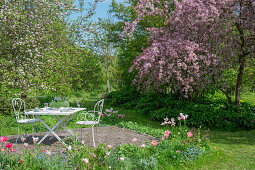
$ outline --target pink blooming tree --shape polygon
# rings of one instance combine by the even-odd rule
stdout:
[[[131,23],[125,23],[123,34],[131,38],[136,29],[137,23],[149,16],[161,17],[165,23],[162,27],[147,28],[151,33],[149,41],[151,44],[148,48],[144,49],[141,55],[137,56],[130,71],[138,70],[137,78],[132,81],[138,86],[138,90],[142,86],[147,90],[153,89],[160,91],[164,88],[169,87],[186,98],[191,97],[198,91],[209,88],[212,83],[225,94],[231,105],[230,89],[228,83],[224,78],[224,73],[232,68],[238,71],[236,80],[235,101],[235,105],[240,105],[240,98],[242,82],[244,71],[248,61],[253,62],[255,53],[255,0],[182,0],[181,2],[174,0],[171,2],[159,0],[140,0],[136,6],[137,18]]]

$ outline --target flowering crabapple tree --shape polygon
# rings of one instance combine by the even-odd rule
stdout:
[[[76,23],[71,23],[69,16],[74,13],[81,13],[80,21],[88,19],[93,13],[99,0],[90,0],[85,2],[90,2],[91,5],[87,5],[88,9],[83,10],[85,4],[83,0],[79,0],[79,5],[74,5],[73,0],[50,0],[21,0],[17,1],[5,0],[0,0],[0,56],[0,81],[1,93],[13,89],[21,91],[21,94],[25,94],[31,90],[53,90],[66,89],[70,88],[71,72],[75,63],[76,65],[76,55],[77,47],[75,44],[71,27]]]
[[[149,40],[151,45],[142,52],[134,61],[130,71],[138,70],[138,76],[133,81],[140,89],[142,85],[147,90],[154,89],[161,91],[163,87],[168,87],[183,95],[185,99],[191,97],[197,91],[209,88],[212,83],[225,94],[230,105],[231,103],[230,89],[228,83],[224,78],[224,72],[231,68],[239,71],[236,78],[235,105],[240,105],[240,98],[242,82],[244,71],[248,61],[253,62],[255,53],[255,0],[185,0],[179,1],[175,0],[171,1],[155,0],[140,0],[136,6],[137,19],[130,23],[125,23],[123,34],[131,38],[136,29],[137,24],[143,19],[149,16],[161,17],[165,23],[163,27],[151,27],[146,29],[152,33]]]

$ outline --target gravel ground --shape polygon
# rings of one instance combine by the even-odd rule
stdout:
[[[126,144],[131,143],[133,138],[136,138],[137,140],[136,144],[139,145],[147,143],[145,142],[150,142],[153,140],[157,140],[157,138],[144,134],[139,133],[133,130],[125,129],[113,126],[107,126],[103,127],[98,127],[94,128],[95,132],[95,139],[96,147],[99,143],[103,143],[107,145],[111,145],[114,147],[120,144]],[[15,144],[14,148],[18,151],[16,152],[19,153],[25,149],[37,151],[40,147],[41,150],[51,150],[52,153],[58,153],[62,152],[66,150],[66,147],[59,141],[58,141],[54,136],[52,140],[50,140],[51,135],[50,135],[39,145],[34,145],[33,142],[32,138],[32,134],[27,134],[27,135],[26,139],[24,143],[28,143],[29,144],[28,148],[24,148],[23,143],[19,139],[16,145],[16,137],[15,135],[9,136],[7,137],[8,141],[7,142],[13,143]],[[78,130],[74,129],[73,128],[73,132],[77,133],[79,136],[79,140],[81,140],[81,137],[80,130],[82,130],[82,138],[85,142],[85,145],[89,146],[93,146],[91,131],[91,128],[83,128]],[[60,137],[63,141],[64,140],[67,145],[72,141],[71,136],[70,134],[64,131],[58,131],[57,133]],[[39,137],[40,139],[47,133],[43,132],[45,133],[35,133],[35,137]]]

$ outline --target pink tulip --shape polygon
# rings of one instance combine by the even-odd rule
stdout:
[[[166,137],[162,136],[162,140],[165,140],[165,138]]]
[[[5,147],[11,149],[13,144],[11,144],[8,142]]]
[[[124,157],[120,157],[120,161],[124,161]]]
[[[110,156],[110,152],[106,152],[106,157]]]
[[[4,152],[4,150],[5,149],[1,148],[1,152]]]
[[[164,135],[167,139],[170,134],[170,130],[169,132],[168,130],[164,132]]]
[[[21,142],[24,142],[26,138],[22,136],[21,138]]]
[[[132,141],[132,143],[136,143],[137,141],[137,139],[135,137]]]
[[[140,145],[140,148],[145,148],[146,146],[147,145],[144,144]]]
[[[176,152],[180,153],[182,151],[179,150]]]
[[[189,132],[187,133],[188,137],[192,137],[193,136],[192,132]]]
[[[155,146],[157,145],[157,142],[156,141],[152,141],[152,145]]]
[[[111,145],[106,146],[110,149],[111,147],[112,149],[112,145]]]
[[[125,115],[122,115],[122,118],[125,118]]]
[[[93,153],[92,156],[94,158],[97,156]]]
[[[6,143],[5,142],[7,141],[7,137],[3,136],[0,138],[0,142]]]
[[[90,161],[86,158],[83,158],[82,161],[86,164]]]

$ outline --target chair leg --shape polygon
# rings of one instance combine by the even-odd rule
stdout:
[[[93,145],[95,149],[95,145],[94,134],[94,129],[92,125],[92,132],[93,144]]]
[[[33,122],[32,125],[32,136],[34,139],[34,133]]]
[[[18,135],[16,141],[16,145],[19,138],[19,122],[18,124]]]

